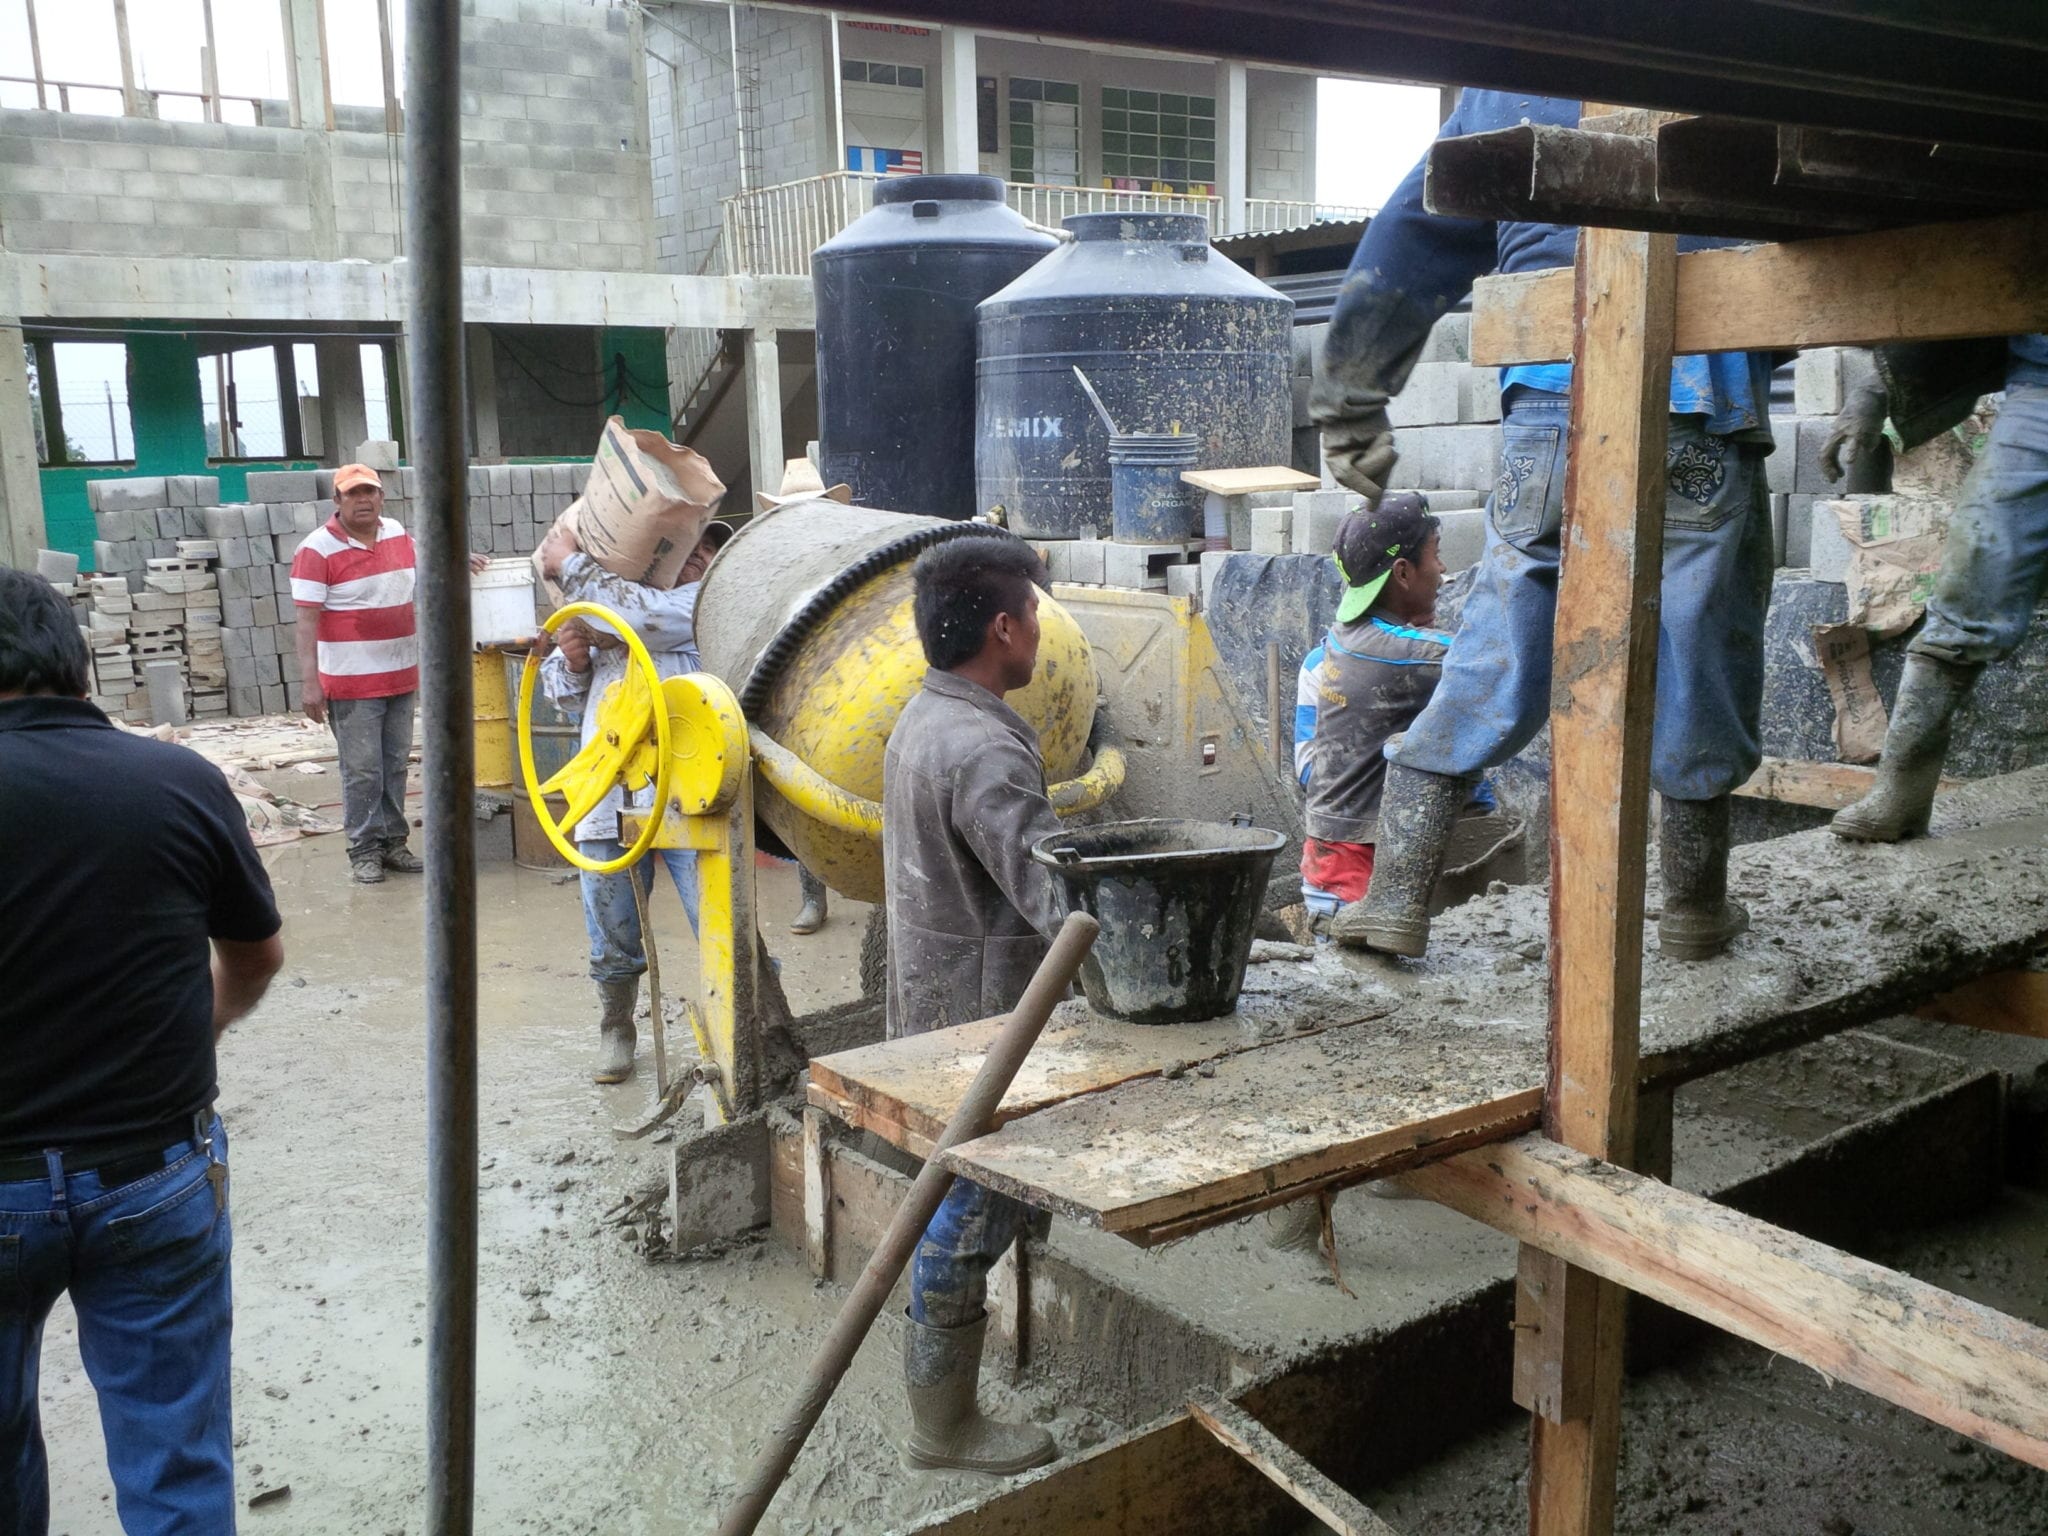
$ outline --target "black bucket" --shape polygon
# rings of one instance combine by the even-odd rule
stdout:
[[[1228,1014],[1236,1004],[1273,859],[1288,841],[1283,834],[1251,826],[1202,821],[1159,819],[1076,827],[1042,838],[1032,847],[1032,857],[1055,871],[1067,910],[1086,911],[1101,923],[1101,932],[1081,971],[1082,985],[1092,1009],[1106,1016],[1144,1025],[1192,1022]]]

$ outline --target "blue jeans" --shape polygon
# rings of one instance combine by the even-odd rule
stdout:
[[[985,1311],[987,1272],[1014,1240],[1030,1214],[1023,1204],[964,1178],[956,1178],[912,1256],[909,1315],[917,1322],[943,1328],[962,1327],[977,1321]]]
[[[0,1534],[44,1536],[49,1516],[47,1465],[39,1418],[38,1375],[44,1324],[59,1294],[69,1291],[77,1315],[79,1354],[96,1390],[121,1525],[132,1536],[213,1536],[234,1531],[236,1519],[230,1399],[231,1227],[226,1205],[215,1201],[206,1154],[190,1139],[173,1148],[164,1168],[105,1190],[96,1170],[65,1174],[55,1152],[46,1179],[0,1183]],[[215,1155],[226,1163],[226,1135],[215,1117],[211,1131]]]
[[[1697,417],[1673,417],[1669,431],[1662,594],[1651,771],[1658,792],[1679,800],[1707,800],[1729,793],[1753,773],[1762,759],[1759,724],[1763,679],[1763,624],[1770,591],[1772,546],[1761,457],[1726,438],[1706,434]],[[1516,389],[1504,420],[1502,467],[1488,505],[1491,536],[1434,696],[1388,756],[1413,769],[1469,778],[1511,759],[1534,738],[1549,717],[1568,417],[1568,397]]]
[[[1942,568],[1927,608],[1927,622],[1907,649],[1953,663],[1984,664],[2002,660],[2023,642],[2048,581],[2048,385],[2011,385],[1982,456],[1965,484],[1945,548]]]
[[[639,918],[629,880],[639,878],[643,899],[651,899],[654,859],[664,863],[681,900],[693,934],[698,926],[699,911],[695,852],[691,850],[660,850],[631,868],[609,875],[581,874],[581,897],[590,947],[590,975],[600,983],[638,978],[646,969]],[[578,849],[588,857],[603,860],[617,857],[624,849],[615,839],[579,840]]]

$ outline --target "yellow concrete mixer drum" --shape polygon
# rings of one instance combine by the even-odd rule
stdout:
[[[924,548],[951,538],[1000,536],[986,526],[844,505],[823,499],[792,504],[750,520],[719,553],[704,578],[695,617],[703,665],[738,694],[750,728],[779,744],[829,783],[864,800],[881,800],[884,754],[889,734],[927,669],[913,621],[912,563]],[[1031,685],[1006,700],[1038,731],[1049,783],[1070,779],[1082,765],[1098,693],[1090,644],[1074,619],[1048,596],[1041,596],[1039,669]],[[879,842],[805,815],[763,778],[756,776],[757,815],[789,851],[834,889],[856,899],[879,903],[884,893]]]

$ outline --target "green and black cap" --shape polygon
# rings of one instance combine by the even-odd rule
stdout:
[[[1379,596],[1396,560],[1418,561],[1425,545],[1438,529],[1438,519],[1429,512],[1426,497],[1416,491],[1385,494],[1376,506],[1362,508],[1349,514],[1339,527],[1332,556],[1347,588],[1336,613],[1338,622],[1353,622],[1367,613]]]

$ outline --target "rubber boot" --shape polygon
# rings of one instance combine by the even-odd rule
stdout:
[[[630,977],[623,980],[598,982],[602,1008],[600,1023],[600,1054],[591,1079],[597,1084],[617,1084],[631,1076],[637,1039],[634,1017],[639,988],[638,977]]]
[[[961,1327],[941,1328],[906,1318],[904,1365],[912,1428],[904,1449],[904,1462],[915,1468],[951,1468],[1006,1476],[1051,1462],[1058,1452],[1050,1434],[1034,1424],[1013,1424],[984,1417],[978,1408],[977,1391],[987,1314]]]
[[[827,888],[822,880],[799,863],[798,870],[802,902],[799,912],[790,924],[790,932],[797,935],[808,935],[816,932],[825,924],[827,913]]]
[[[1664,956],[1681,961],[1700,961],[1719,955],[1729,940],[1749,928],[1748,910],[1727,896],[1727,865],[1730,843],[1730,797],[1690,802],[1661,796],[1660,853],[1664,895],[1658,935]]]
[[[1389,762],[1381,803],[1374,868],[1365,897],[1340,909],[1330,923],[1330,935],[1339,944],[1413,958],[1424,955],[1428,939],[1430,901],[1459,812],[1470,796],[1470,785],[1465,778],[1422,771]]]
[[[1949,744],[1954,714],[1970,693],[1983,666],[1958,664],[1910,652],[1890,720],[1873,790],[1836,814],[1829,825],[1837,836],[1854,841],[1889,842],[1925,835]]]

